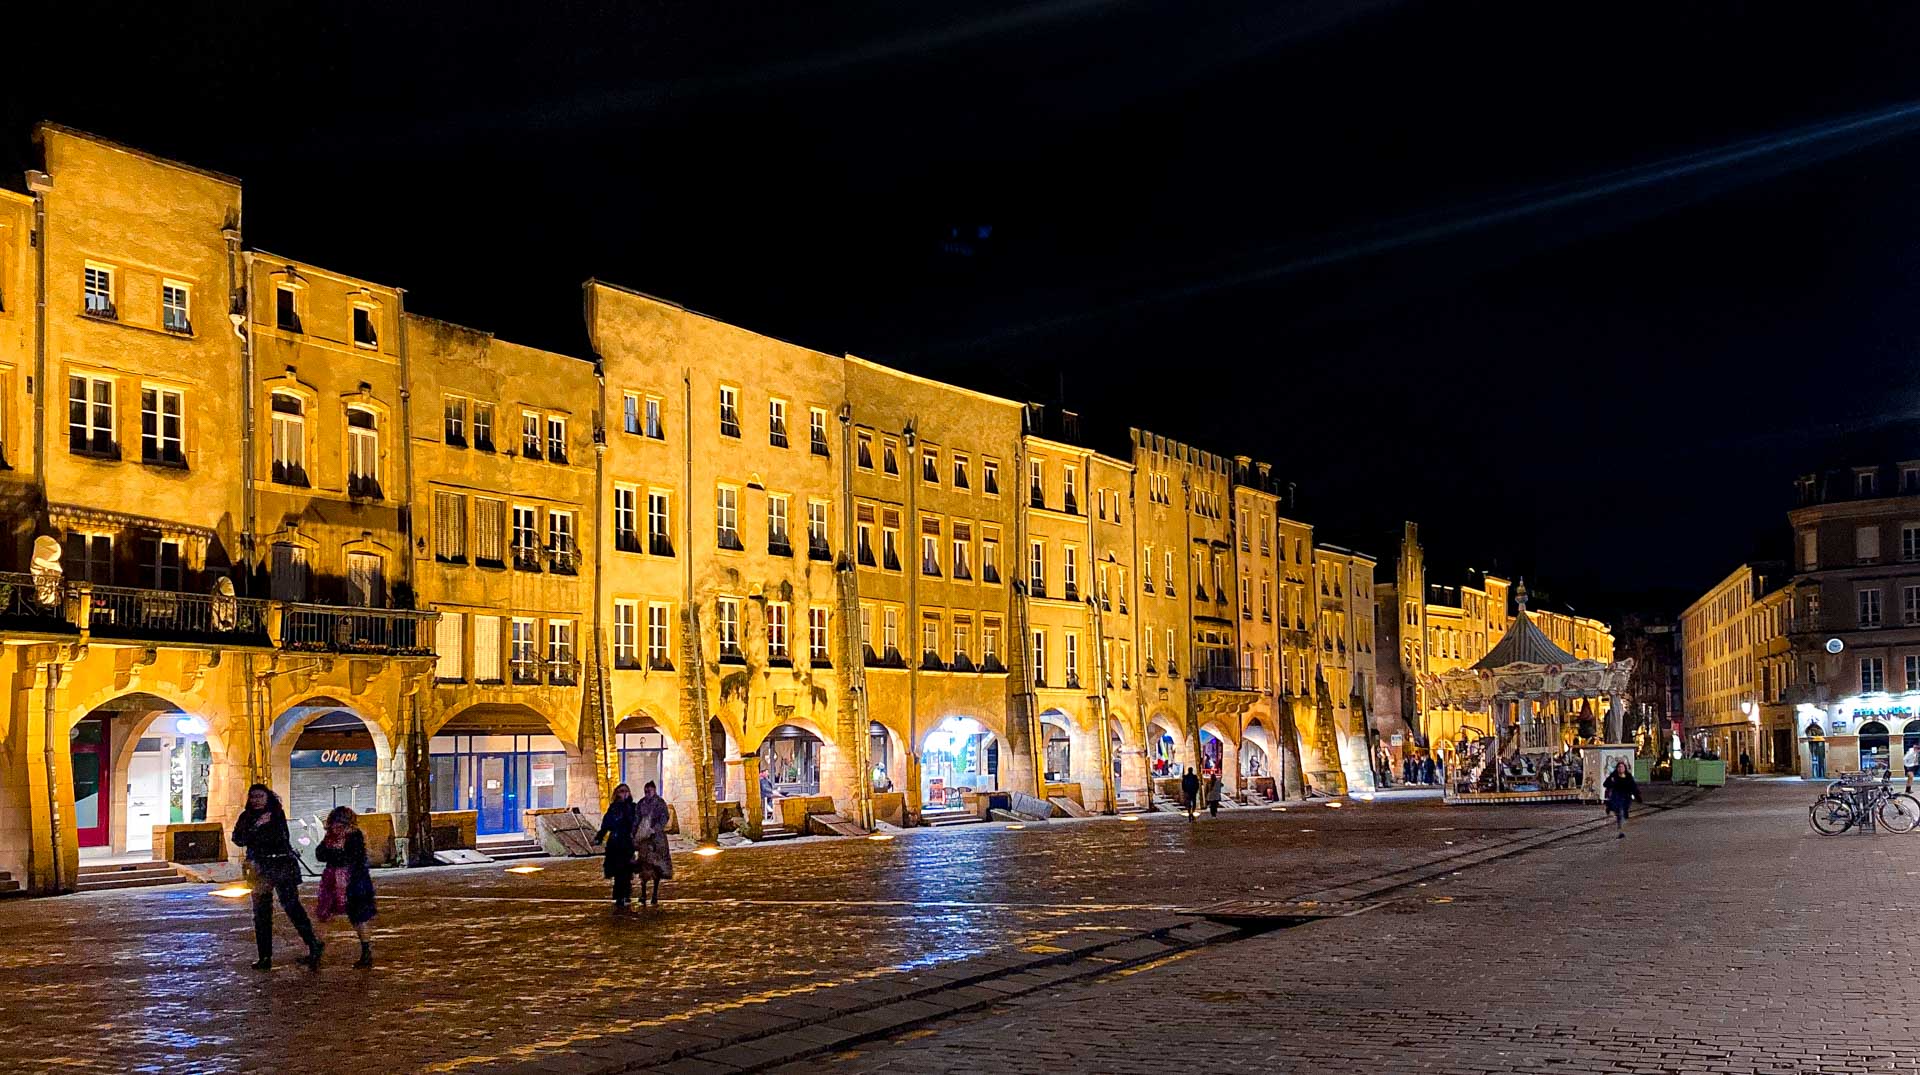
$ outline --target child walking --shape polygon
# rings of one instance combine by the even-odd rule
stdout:
[[[336,806],[326,819],[326,836],[316,849],[316,856],[325,866],[319,889],[316,912],[322,924],[344,913],[360,940],[360,956],[353,966],[360,968],[373,967],[372,920],[376,916],[375,893],[369,866],[364,834],[357,824],[357,813],[348,806]]]

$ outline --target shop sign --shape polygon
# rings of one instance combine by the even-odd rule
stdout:
[[[555,768],[552,762],[536,762],[531,765],[531,787],[553,787],[555,783]]]
[[[374,752],[370,750],[323,749],[319,750],[294,750],[291,755],[291,769],[321,769],[373,767],[376,763]]]

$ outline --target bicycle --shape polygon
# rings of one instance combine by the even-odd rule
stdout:
[[[1838,835],[1858,826],[1869,831],[1875,823],[1896,834],[1911,833],[1920,823],[1920,800],[1908,793],[1891,791],[1888,782],[1889,774],[1883,774],[1878,783],[1863,784],[1835,781],[1810,807],[1809,823],[1812,828],[1823,835]]]

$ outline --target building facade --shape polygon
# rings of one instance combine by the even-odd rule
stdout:
[[[392,822],[397,857],[418,862],[434,846],[522,834],[542,810],[598,810],[616,782],[659,784],[685,833],[703,839],[775,823],[761,792],[818,802],[856,821],[911,823],[985,789],[1073,799],[1092,811],[1145,806],[1187,767],[1220,770],[1233,792],[1370,787],[1367,708],[1375,680],[1373,559],[1316,543],[1267,467],[1137,430],[1114,456],[1084,445],[1072,416],[776,340],[608,282],[584,285],[589,355],[550,353],[408,311],[405,290],[246,245],[239,182],[48,124],[37,131],[44,166],[0,200],[0,480],[11,541],[0,543],[0,687],[0,878],[39,893],[73,889],[81,864],[112,855],[230,855],[220,835],[254,781],[291,792],[297,812],[343,803]]]
[[[1788,619],[1794,588],[1782,585],[1784,564],[1746,564],[1736,569],[1683,611],[1680,622],[1683,751],[1709,750],[1736,767],[1746,757],[1758,771],[1793,771],[1793,753],[1787,742],[1791,719],[1784,704]]]

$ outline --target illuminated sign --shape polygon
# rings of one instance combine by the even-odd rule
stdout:
[[[374,767],[376,762],[373,750],[356,750],[325,749],[321,750],[294,750],[291,756],[291,767],[295,769],[324,769]]]

